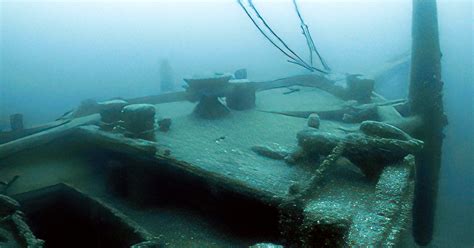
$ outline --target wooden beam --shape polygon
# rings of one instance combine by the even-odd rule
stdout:
[[[179,171],[184,176],[189,176],[202,179],[210,185],[217,185],[221,188],[262,202],[272,206],[276,206],[287,200],[286,197],[279,196],[252,186],[245,182],[228,175],[214,171],[204,169],[185,161],[179,160],[173,157],[167,147],[162,146],[155,142],[138,139],[127,138],[120,134],[115,134],[99,130],[95,125],[79,127],[75,133],[76,141],[83,142],[96,146],[102,149],[120,153],[139,160],[145,161],[149,161],[152,166],[162,166]]]
[[[0,132],[0,144],[5,143],[34,134],[40,132],[59,126],[64,124],[70,120],[57,120],[59,121],[55,121],[44,124],[29,128],[20,130],[5,132]]]
[[[78,127],[84,125],[96,123],[100,120],[100,114],[95,114],[93,115],[87,116],[71,120],[65,124],[35,134],[0,145],[0,159],[3,159],[17,153],[25,150],[34,148],[48,143],[64,136],[71,133]]]
[[[432,240],[437,193],[439,172],[441,164],[441,156],[443,137],[443,129],[447,122],[443,107],[443,83],[441,79],[441,55],[438,30],[437,5],[435,0],[413,0],[412,29],[412,56],[409,95],[410,108],[413,115],[417,115],[421,117],[423,125],[414,132],[414,137],[424,141],[425,145],[422,151],[416,157],[416,173],[415,196],[413,210],[413,235],[416,242],[420,245],[428,245]]]

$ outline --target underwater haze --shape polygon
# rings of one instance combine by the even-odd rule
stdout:
[[[101,101],[117,97],[130,98],[162,93],[160,82],[165,71],[171,72],[166,77],[173,82],[175,91],[183,90],[183,79],[202,72],[232,72],[246,67],[250,79],[257,81],[271,80],[287,76],[308,73],[305,69],[287,62],[287,58],[263,37],[234,0],[102,1],[89,0],[57,1],[0,0],[0,130],[8,129],[11,115],[19,112],[24,115],[25,125],[29,127],[55,120],[87,99]],[[445,108],[449,123],[445,130],[435,232],[431,247],[473,247],[474,243],[474,174],[472,165],[474,161],[474,88],[473,73],[474,43],[473,8],[471,0],[439,0],[438,7]],[[375,77],[388,61],[410,52],[411,43],[412,2],[407,0],[372,1],[368,0],[299,0],[300,8],[318,49],[334,71],[340,74],[355,72]],[[253,0],[255,4],[275,31],[298,53],[307,56],[307,47],[291,0]],[[409,65],[397,70],[399,77],[393,84],[377,85],[389,98],[404,98],[408,95]]]

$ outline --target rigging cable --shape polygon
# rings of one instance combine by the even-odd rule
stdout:
[[[313,51],[317,55],[321,63],[325,69],[325,70],[329,71],[331,70],[330,68],[320,54],[315,45],[310,32],[308,28],[308,25],[305,23],[303,18],[299,10],[299,8],[296,2],[296,0],[293,0],[293,4],[295,8],[295,10],[299,18],[301,23],[300,25],[307,42],[310,52],[310,62],[312,66],[313,64]]]
[[[248,2],[250,6],[254,11],[257,16],[262,22],[267,29],[272,33],[274,37],[278,39],[285,48],[297,58],[298,58],[298,60],[308,66],[310,66],[309,65],[305,63],[303,59],[300,57],[291,49],[289,47],[275,32],[271,29],[265,20],[260,14],[259,12],[253,4],[252,0],[248,0]]]
[[[254,5],[253,6],[252,0],[247,0],[248,4],[252,8],[256,15],[261,21],[263,24],[270,32],[284,47],[283,48],[276,44],[276,43],[262,28],[252,16],[248,10],[244,5],[241,0],[237,1],[254,25],[267,40],[271,42],[271,44],[281,51],[285,55],[289,58],[288,62],[301,66],[310,71],[317,71],[322,73],[327,74],[328,72],[314,67],[308,64],[299,56],[291,49],[289,47],[270,27],[264,19],[260,14]],[[288,51],[287,53],[284,48]]]
[[[266,39],[268,40],[277,48],[288,57],[294,60],[295,60],[292,56],[287,53],[274,42],[261,28],[256,22],[246,8],[242,3],[241,0],[238,0],[239,5],[240,5],[245,12],[249,18]]]

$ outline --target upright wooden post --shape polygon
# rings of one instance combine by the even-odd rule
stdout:
[[[415,137],[425,142],[424,148],[416,157],[416,173],[415,196],[413,208],[413,235],[416,242],[420,245],[427,245],[432,240],[437,193],[439,172],[441,164],[441,153],[443,137],[443,128],[448,123],[443,108],[443,83],[441,79],[441,55],[439,39],[436,0],[413,0],[412,39],[412,57],[409,94],[411,113],[421,117],[423,125],[415,131]]]

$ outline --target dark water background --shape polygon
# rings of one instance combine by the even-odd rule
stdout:
[[[0,3],[0,128],[7,126],[9,114],[24,113],[26,125],[33,125],[53,120],[85,99],[90,98],[101,100],[117,96],[132,97],[159,93],[160,61],[167,59],[172,67],[176,88],[180,88],[182,77],[198,72],[207,71],[231,72],[240,68],[247,68],[252,79],[272,79],[305,71],[285,62],[285,58],[263,39],[234,1],[163,1],[159,3],[147,1],[130,2],[92,1],[50,2],[5,0]],[[443,54],[443,76],[445,83],[445,104],[450,123],[446,130],[436,232],[433,247],[472,247],[474,243],[473,220],[474,192],[472,164],[474,160],[473,81],[473,12],[471,0],[459,1],[441,0],[439,4],[440,37]],[[411,42],[411,1],[301,1],[300,6],[317,44],[327,61],[337,72],[374,73],[387,59],[410,50]],[[272,1],[256,1],[256,4],[278,33],[282,35],[295,50],[306,55],[306,47],[290,0]]]

